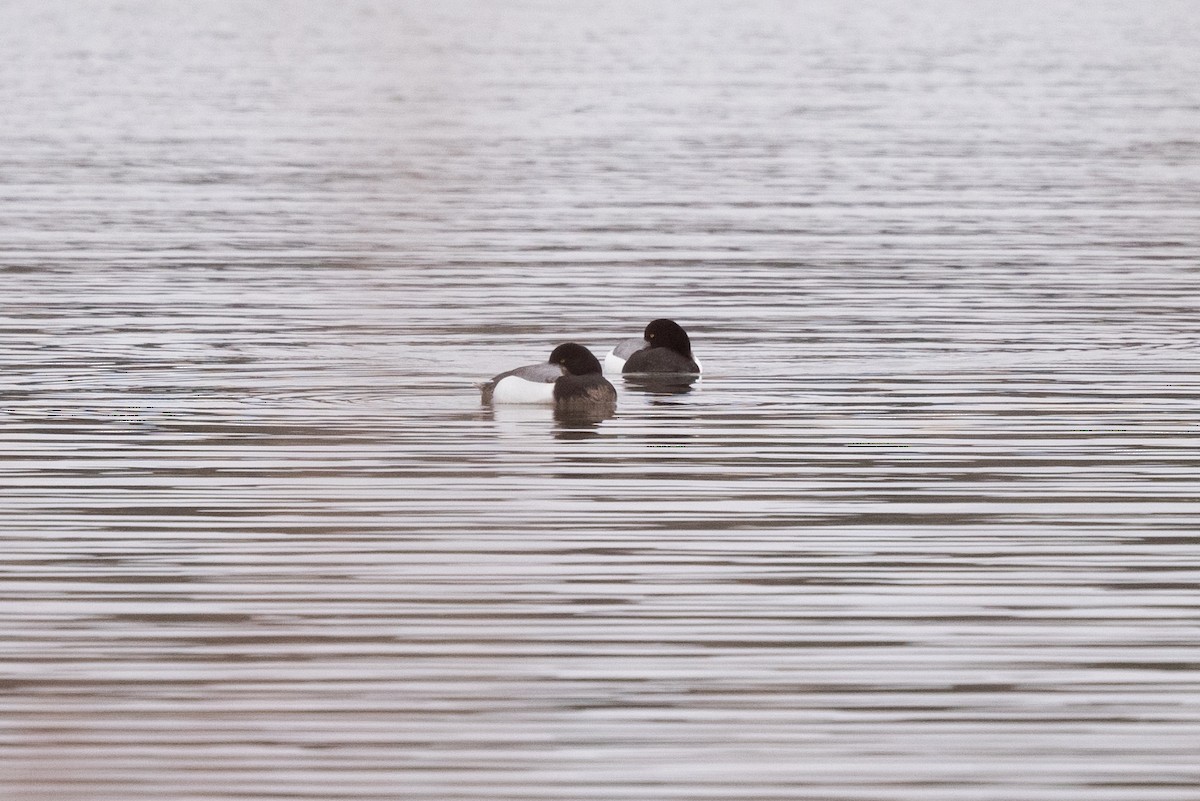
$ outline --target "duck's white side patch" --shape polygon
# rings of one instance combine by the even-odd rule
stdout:
[[[603,365],[605,371],[611,373],[620,373],[622,370],[627,359],[621,357],[617,355],[615,349],[608,353],[605,357]]]
[[[493,392],[492,402],[502,404],[554,404],[553,392],[554,386],[553,382],[530,381],[519,376],[511,375],[502,379],[497,383]]]
[[[618,343],[605,357],[603,365],[605,370],[611,373],[620,373],[629,357],[635,352],[649,346],[649,342],[641,338],[631,338]]]

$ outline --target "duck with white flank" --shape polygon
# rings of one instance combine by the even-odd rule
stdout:
[[[634,373],[652,373],[701,374],[701,365],[692,352],[689,337],[681,326],[669,319],[656,319],[647,325],[642,339],[633,338],[620,343],[605,357],[605,364],[611,372]]]
[[[576,343],[566,343],[555,348],[546,363],[521,367],[500,374],[480,385],[482,404],[551,404],[560,409],[587,409],[615,405],[617,398],[614,386],[603,377],[600,363],[586,347]]]

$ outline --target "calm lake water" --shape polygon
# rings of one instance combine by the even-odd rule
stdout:
[[[53,2],[0,4],[0,603],[0,799],[20,801],[261,799],[987,801],[1195,801],[1200,787],[1200,13],[1197,3],[939,2],[419,3]],[[575,339],[602,353],[660,315],[685,324],[707,374],[680,393],[622,382],[617,415],[600,421],[557,419],[549,409],[482,409],[473,384]]]

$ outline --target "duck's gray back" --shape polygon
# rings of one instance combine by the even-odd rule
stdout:
[[[626,361],[633,353],[647,347],[649,343],[644,339],[639,337],[624,340],[616,345],[613,349],[612,354]]]

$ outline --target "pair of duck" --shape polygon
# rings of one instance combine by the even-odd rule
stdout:
[[[555,348],[546,363],[521,367],[500,374],[480,386],[483,404],[552,404],[561,409],[583,409],[616,404],[616,390],[604,376],[600,362],[585,346],[575,343],[566,343]],[[657,319],[647,324],[643,337],[626,340],[616,346],[605,358],[605,365],[613,372],[628,374],[701,374],[701,366],[692,353],[689,337],[681,326],[669,319]]]

